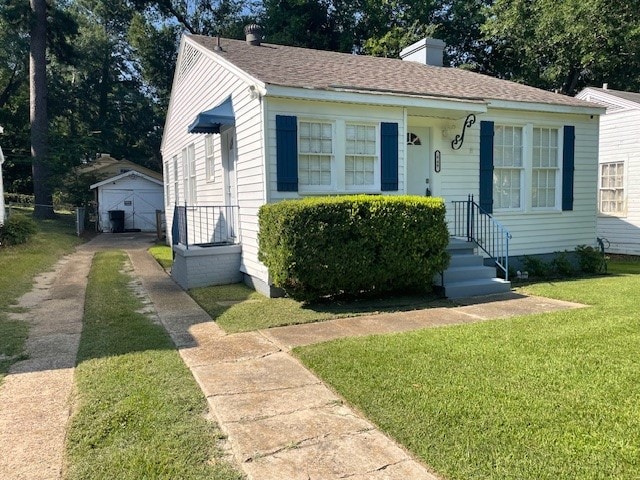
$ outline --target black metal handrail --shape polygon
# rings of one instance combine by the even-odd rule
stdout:
[[[237,225],[239,207],[227,205],[175,205],[172,226],[172,245],[184,245],[187,249],[191,246],[220,246],[240,243]]]
[[[499,222],[489,214],[482,210],[474,200],[474,195],[469,195],[467,200],[459,201],[453,201],[453,224],[451,228],[451,235],[455,237],[464,237],[468,242],[473,242],[489,256],[495,263],[496,267],[503,271],[505,280],[509,280],[509,241],[512,237],[511,233]]]

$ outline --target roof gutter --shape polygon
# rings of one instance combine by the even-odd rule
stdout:
[[[337,87],[323,89],[315,88],[286,87],[277,85],[267,84],[265,90],[265,95],[273,97],[306,100],[331,101],[343,103],[350,103],[387,106],[423,108],[434,108],[459,112],[478,113],[485,113],[487,109],[487,102],[481,99],[463,99],[439,96],[413,94],[402,92],[397,92],[378,90],[368,90],[343,87]]]
[[[606,108],[595,105],[591,106],[584,105],[572,105],[554,104],[527,102],[511,101],[488,99],[488,106],[493,109],[515,110],[537,112],[552,113],[575,114],[600,115],[605,113]]]

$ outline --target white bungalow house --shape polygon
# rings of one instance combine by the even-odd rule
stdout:
[[[595,244],[598,118],[603,108],[585,101],[454,68],[442,68],[443,42],[427,38],[403,50],[401,59],[379,58],[267,44],[249,27],[247,41],[186,35],[181,43],[162,145],[168,237],[175,251],[174,278],[185,288],[207,284],[244,281],[264,293],[271,294],[269,271],[258,260],[258,209],[265,203],[311,195],[362,193],[393,195],[411,194],[441,196],[446,202],[451,233],[480,244],[479,254],[494,257],[503,268],[506,258],[571,250],[581,244]],[[476,265],[475,271],[448,275],[449,282],[468,279],[484,268]],[[469,284],[460,288],[469,295],[496,290],[472,290]],[[489,268],[489,277],[496,277],[495,268]]]
[[[588,87],[579,93],[577,98],[597,103],[606,107],[606,114],[600,117],[598,196],[597,235],[604,239],[608,251],[612,253],[640,255],[640,93],[611,90],[606,84],[601,88]]]

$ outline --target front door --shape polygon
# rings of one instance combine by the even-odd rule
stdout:
[[[431,196],[430,171],[429,129],[425,127],[409,127],[407,137],[407,194],[425,196]]]
[[[222,134],[222,143],[224,155],[223,160],[225,199],[225,209],[224,214],[228,237],[234,240],[236,236],[237,208],[238,203],[237,194],[236,164],[237,158],[237,152],[235,134],[235,129],[231,128]]]

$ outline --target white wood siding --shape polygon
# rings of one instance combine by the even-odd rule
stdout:
[[[169,184],[170,194],[166,201],[168,235],[170,239],[173,210],[176,200],[173,190],[174,179],[171,164],[174,154],[179,156],[179,184],[182,189],[185,167],[182,163],[181,150],[193,142],[195,146],[197,181],[197,194],[196,205],[221,205],[225,204],[224,183],[220,135],[214,135],[215,179],[207,182],[205,164],[205,134],[188,134],[187,129],[198,113],[213,108],[231,95],[236,118],[235,137],[237,156],[235,170],[239,211],[239,225],[242,248],[241,271],[267,281],[267,269],[257,261],[257,211],[265,201],[264,187],[263,142],[261,123],[262,99],[250,97],[248,82],[220,64],[213,53],[203,50],[201,55],[189,55],[189,69],[176,69],[180,77],[174,80],[171,103],[163,137],[163,162],[169,162],[169,175],[164,178]],[[201,49],[185,39],[182,45],[182,51],[187,44],[189,48]],[[177,200],[184,202],[183,196]]]
[[[598,215],[597,224],[597,233],[599,237],[606,238],[610,243],[608,250],[613,253],[640,255],[640,108],[634,110],[630,110],[603,115],[600,120],[600,138],[599,163],[620,162],[625,162],[625,176],[624,180],[626,212],[619,216]]]

